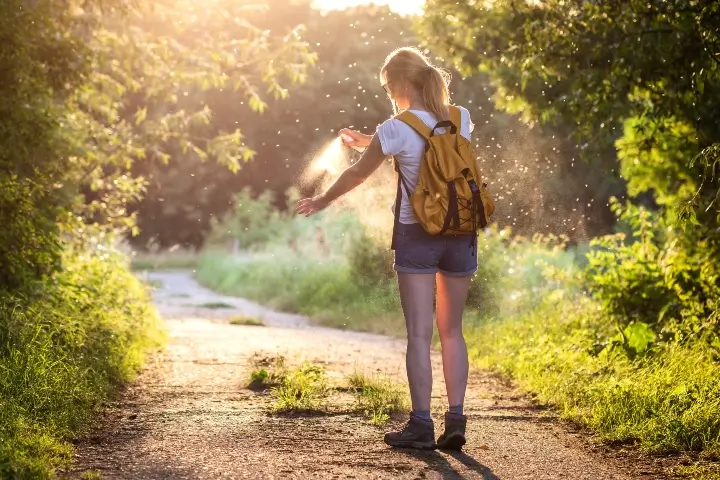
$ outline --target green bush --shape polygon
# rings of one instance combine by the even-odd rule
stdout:
[[[588,256],[589,263],[584,273],[585,287],[600,304],[620,332],[632,325],[643,325],[652,330],[660,342],[686,342],[691,339],[701,339],[717,344],[720,331],[720,273],[717,269],[717,259],[710,258],[701,245],[696,249],[685,248],[672,227],[667,226],[658,216],[638,207],[614,203],[614,210],[631,232],[629,239],[624,233],[600,238],[592,242],[594,249]],[[627,339],[621,334],[623,344],[627,344]]]
[[[478,271],[473,277],[468,296],[468,306],[476,310],[483,316],[502,317],[533,309],[548,295],[558,289],[570,287],[567,279],[573,276],[577,270],[574,260],[574,254],[566,248],[566,239],[550,235],[546,236],[538,235],[530,239],[512,235],[510,229],[500,230],[494,226],[485,233],[480,233],[478,240]]]
[[[113,254],[102,256],[67,256],[65,269],[46,282],[43,290],[32,295],[6,294],[0,296],[0,440],[0,478],[47,478],[55,468],[68,462],[70,449],[66,440],[83,432],[93,414],[117,385],[132,378],[148,351],[159,346],[162,339],[158,318],[150,305],[148,290],[127,271],[126,266],[119,256]]]
[[[273,235],[277,233],[282,217],[280,213],[273,205],[274,198],[272,191],[266,191],[257,196],[253,196],[251,189],[246,187],[237,194],[233,200],[234,207],[232,211],[221,218],[212,222],[212,234],[209,240],[211,244],[218,245],[236,239],[242,249],[248,250],[267,243],[273,239]]]
[[[367,234],[364,230],[361,235],[354,239],[350,245],[347,252],[348,266],[352,276],[352,280],[359,288],[381,288],[395,281],[395,273],[393,269],[393,263],[394,259],[393,252],[389,249],[387,245],[381,245]]]

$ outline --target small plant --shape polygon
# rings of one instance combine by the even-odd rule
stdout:
[[[256,354],[249,360],[252,366],[252,370],[250,374],[250,381],[247,387],[253,390],[261,391],[279,385],[283,382],[287,372],[285,364],[285,358],[281,356],[273,357],[264,357]]]
[[[277,413],[319,411],[322,406],[322,401],[328,393],[326,374],[322,367],[305,363],[288,373],[280,385],[272,389],[272,393],[275,398],[275,403],[272,410]]]
[[[371,424],[376,425],[384,425],[389,419],[391,414],[403,411],[407,408],[406,396],[390,378],[383,376],[368,376],[363,372],[357,371],[347,377],[347,380],[356,397],[356,409],[361,412],[369,418]]]
[[[254,317],[239,315],[241,316],[235,316],[230,319],[230,324],[233,325],[258,326],[264,326],[264,323],[259,319]]]
[[[681,476],[690,478],[696,480],[720,480],[720,466],[716,465],[692,465],[688,466],[680,466],[675,469],[675,473]]]
[[[88,470],[83,473],[80,478],[83,480],[102,480],[103,478],[102,474],[97,470]]]
[[[224,302],[207,302],[199,305],[197,306],[201,308],[212,309],[230,309],[234,308],[234,306],[228,303]]]

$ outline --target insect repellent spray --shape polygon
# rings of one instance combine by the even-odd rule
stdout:
[[[347,145],[348,147],[347,143],[352,142],[353,138],[350,136],[346,134],[341,134],[341,138],[346,147]],[[361,153],[364,152],[365,148],[364,147],[354,146],[349,146],[349,148],[351,148]]]

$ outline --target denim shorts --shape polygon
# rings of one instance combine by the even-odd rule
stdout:
[[[478,269],[476,239],[473,235],[429,235],[420,224],[406,224],[398,223],[397,228],[394,269],[399,273],[432,274],[439,272],[444,275],[457,277],[470,276]]]

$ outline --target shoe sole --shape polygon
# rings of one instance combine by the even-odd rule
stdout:
[[[386,444],[392,447],[399,448],[406,448],[422,450],[435,450],[437,447],[435,443],[417,442],[413,441],[403,442],[399,442],[393,443],[385,441]]]
[[[445,439],[442,443],[437,443],[437,448],[447,450],[461,450],[466,443],[466,438],[460,433],[451,435]]]

